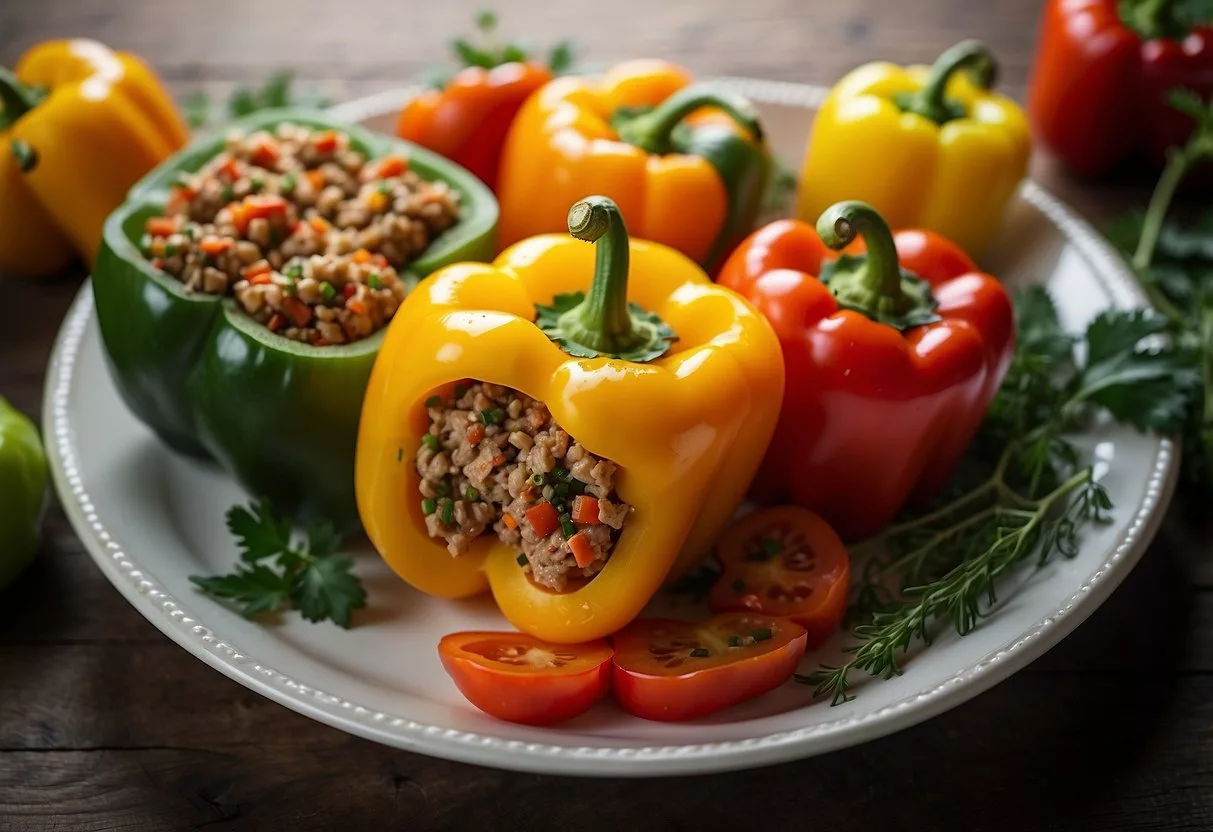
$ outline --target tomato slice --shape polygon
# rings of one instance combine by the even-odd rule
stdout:
[[[699,623],[664,619],[639,619],[615,635],[614,678],[615,698],[626,712],[650,720],[675,721],[698,718],[773,690],[789,679],[806,651],[806,631],[794,622],[748,612],[721,614]]]
[[[525,634],[513,632],[472,631],[449,634],[440,641],[438,651],[444,667],[462,694],[479,709],[501,720],[532,725],[548,725],[581,715],[606,695],[609,689],[612,647],[604,641],[565,645],[550,644]]]
[[[821,517],[806,509],[795,506],[781,506],[752,513],[735,522],[721,537],[716,552],[724,570],[708,596],[712,612],[748,610],[795,621],[806,629],[808,650],[815,648],[836,631],[846,610],[850,585],[850,563],[847,551],[837,534]]]

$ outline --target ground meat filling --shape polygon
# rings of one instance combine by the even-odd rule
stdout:
[[[348,343],[368,336],[387,325],[407,291],[397,272],[418,257],[435,237],[459,221],[458,197],[444,182],[423,181],[400,155],[369,160],[349,146],[349,136],[338,131],[315,131],[286,123],[271,131],[230,134],[225,150],[195,174],[179,176],[162,217],[149,218],[140,247],[153,264],[183,282],[187,291],[234,296],[244,311],[271,330],[292,339],[319,345]]]
[[[428,535],[444,540],[452,556],[466,553],[472,541],[491,526],[499,538],[519,551],[519,562],[537,584],[563,591],[571,577],[591,577],[602,569],[631,508],[614,495],[615,464],[590,453],[556,424],[546,406],[510,388],[472,381],[456,387],[453,396],[431,398],[426,404],[430,426],[415,456]]]

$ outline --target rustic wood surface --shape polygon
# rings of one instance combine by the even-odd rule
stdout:
[[[1117,594],[1061,646],[1017,676],[946,715],[895,736],[831,755],[752,772],[652,781],[576,780],[509,773],[440,761],[375,745],[310,721],[227,680],[178,648],[133,611],[93,565],[60,511],[53,508],[41,559],[0,601],[0,830],[177,830],[220,824],[233,830],[629,828],[633,829],[788,828],[1023,830],[1208,830],[1213,826],[1213,613],[1206,530],[1172,512],[1160,537]],[[590,62],[654,54],[678,60],[700,74],[731,74],[825,83],[865,60],[922,61],[963,36],[983,37],[1001,56],[1005,89],[1023,98],[1041,4],[1022,0],[858,0],[830,3],[803,0],[548,2],[500,3],[505,30],[545,44],[572,33]],[[88,36],[144,54],[179,96],[200,90],[219,96],[285,66],[335,101],[399,84],[445,57],[445,41],[466,29],[475,5],[301,0],[170,2],[163,0],[7,0],[0,4],[0,63],[9,64],[30,44],[49,37]],[[37,417],[52,338],[82,277],[78,271],[41,286],[8,282],[4,302],[11,314],[0,342],[0,392]],[[1132,182],[1083,190],[1044,167],[1037,174],[1096,219],[1144,195]]]

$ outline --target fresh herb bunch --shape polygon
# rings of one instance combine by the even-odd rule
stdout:
[[[1144,39],[1166,38],[1181,40],[1189,34],[1193,28],[1207,25],[1213,18],[1213,0],[1170,0],[1166,3],[1155,0],[1119,0],[1117,9],[1118,15],[1131,29]]]
[[[295,93],[292,88],[294,75],[286,70],[274,73],[261,87],[240,87],[233,91],[228,101],[226,116],[220,116],[220,120],[241,117],[260,110],[285,107],[293,105],[320,108],[327,107],[329,102],[324,98],[308,93]],[[182,100],[188,124],[194,129],[203,127],[212,121],[212,101],[205,92],[199,91]]]
[[[214,577],[191,576],[190,580],[207,594],[233,607],[246,616],[279,612],[292,606],[308,621],[316,622],[329,619],[342,628],[349,628],[351,611],[366,606],[366,592],[353,572],[353,557],[336,552],[342,540],[329,523],[314,524],[301,536],[294,535],[289,522],[274,516],[266,503],[253,503],[250,508],[235,506],[227,512],[227,527],[239,543],[240,560],[233,573]]]
[[[1171,104],[1194,119],[1195,129],[1185,146],[1173,149],[1145,212],[1136,212],[1118,220],[1107,230],[1111,241],[1124,253],[1145,293],[1167,322],[1167,333],[1201,373],[1202,383],[1184,430],[1184,476],[1203,498],[1213,483],[1213,213],[1207,213],[1186,227],[1166,218],[1177,190],[1188,171],[1213,159],[1213,102],[1203,103],[1195,94],[1182,90],[1172,93]]]
[[[482,10],[476,13],[475,24],[480,43],[476,43],[467,38],[457,38],[451,42],[451,47],[459,63],[459,68],[474,67],[492,69],[503,64],[530,60],[534,50],[528,45],[515,41],[502,43],[497,40],[498,16],[491,10]],[[549,49],[546,63],[553,75],[565,74],[572,68],[575,57],[575,49],[571,41],[565,40],[558,43]],[[437,89],[445,88],[457,70],[438,68],[430,71],[426,77],[427,85]]]
[[[1085,525],[1102,521],[1112,504],[1078,449],[1066,436],[1102,415],[1143,430],[1171,433],[1181,428],[1201,379],[1183,351],[1157,339],[1168,328],[1166,319],[1144,310],[1106,311],[1093,320],[1080,338],[1065,333],[1046,289],[1034,286],[1016,295],[1017,348],[1009,372],[949,492],[932,506],[891,527],[871,543],[884,546],[892,554],[870,558],[858,582],[851,618],[857,643],[847,649],[852,658],[840,666],[825,666],[796,680],[815,686],[815,694],[836,704],[849,700],[853,674],[861,672],[887,679],[902,673],[901,657],[915,641],[929,644],[943,621],[963,636],[972,631],[996,601],[997,579],[1028,560],[1043,565],[1059,554],[1067,558],[1077,553],[1079,533]]]

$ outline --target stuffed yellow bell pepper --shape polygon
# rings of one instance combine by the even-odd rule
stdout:
[[[843,200],[860,200],[871,204],[893,228],[917,227],[932,230],[961,245],[971,255],[979,255],[995,233],[1008,201],[1025,174],[1030,152],[1030,132],[1024,113],[1013,101],[990,91],[997,69],[991,53],[977,41],[965,41],[944,52],[932,67],[899,67],[886,63],[870,63],[851,72],[833,88],[816,117],[806,151],[798,199],[798,217],[812,224],[828,207]]]
[[[737,294],[716,285],[687,257],[663,245],[629,239],[617,204],[601,195],[577,202],[568,213],[569,236],[549,234],[527,239],[503,252],[493,264],[463,263],[444,268],[423,281],[398,310],[373,369],[362,413],[356,461],[357,498],[364,527],[380,554],[404,580],[428,594],[462,598],[490,588],[504,615],[518,628],[542,639],[571,644],[612,634],[638,614],[664,581],[691,566],[708,551],[744,494],[773,431],[783,390],[781,351],[769,323]]]
[[[132,184],[186,143],[188,131],[170,98],[149,68],[138,58],[87,40],[62,40],[40,44],[23,55],[13,72],[0,69],[0,271],[33,276],[58,271],[77,253],[91,264],[97,251],[105,218],[123,201]]]

